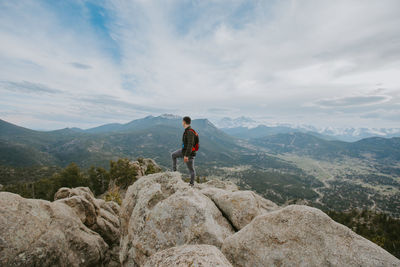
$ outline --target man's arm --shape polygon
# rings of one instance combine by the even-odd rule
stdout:
[[[194,138],[195,136],[193,132],[192,131],[188,131],[187,136],[187,144],[186,148],[187,148],[184,155],[185,157],[189,157],[192,151],[192,148],[194,144]]]

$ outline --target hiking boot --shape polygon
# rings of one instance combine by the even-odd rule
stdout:
[[[191,183],[190,184],[189,182],[189,186],[192,187],[195,185]]]

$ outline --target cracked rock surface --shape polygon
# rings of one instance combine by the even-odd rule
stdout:
[[[59,202],[63,203],[71,207],[79,219],[90,229],[98,233],[109,246],[106,256],[107,256],[103,263],[107,266],[119,266],[119,250],[120,228],[119,213],[120,207],[116,202],[110,201],[107,202],[101,199],[95,198],[89,187],[79,187],[75,188],[61,188],[56,192],[54,203]]]
[[[345,226],[334,221],[321,210],[303,205],[291,205],[275,211],[258,216],[250,223],[238,232],[225,239],[222,250],[226,257],[236,266],[260,267],[265,266],[399,266],[400,261],[388,252],[370,241],[360,236]]]
[[[210,245],[184,245],[182,246],[174,247],[166,249],[156,253],[151,256],[144,266],[147,267],[169,267],[173,266],[176,267],[199,266],[228,267],[232,267],[231,263],[229,262],[217,247]]]
[[[183,182],[178,172],[157,173],[143,177],[129,187],[121,208],[121,231],[122,229],[120,260],[124,266],[143,265],[150,256],[162,250],[172,247],[187,244],[209,244],[220,248],[224,239],[234,232],[230,224],[210,199],[196,189],[190,187]]]
[[[60,202],[51,202],[43,200],[30,199],[26,199],[16,194],[5,192],[0,192],[0,266],[96,266],[104,261],[108,247],[106,243],[99,234],[91,230],[84,225],[81,220],[69,206]]]

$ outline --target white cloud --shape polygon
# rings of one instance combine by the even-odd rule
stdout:
[[[375,1],[212,1],[115,1],[105,1],[104,7],[109,17],[105,26],[111,41],[115,42],[118,58],[113,57],[88,19],[84,15],[74,27],[63,23],[54,11],[40,2],[1,4],[6,7],[0,11],[0,79],[7,82],[40,84],[68,93],[37,100],[33,103],[25,105],[23,92],[18,96],[9,92],[0,104],[4,114],[4,103],[15,101],[14,110],[31,111],[32,115],[52,112],[40,104],[49,102],[59,103],[59,114],[84,112],[75,125],[98,124],[89,113],[106,118],[104,123],[119,118],[129,120],[147,113],[157,113],[158,109],[204,117],[221,116],[271,116],[278,122],[301,122],[309,124],[326,124],[327,113],[332,126],[354,126],[355,122],[362,126],[393,125],[400,121],[382,116],[372,122],[365,114],[371,106],[382,113],[399,101],[400,63],[400,2],[395,0]],[[101,110],[102,105],[80,101],[79,96],[110,95],[106,110]],[[31,119],[19,117],[17,122],[26,123]],[[384,87],[385,93],[370,93]],[[49,122],[48,127],[56,124]]]
[[[358,96],[352,96],[340,97],[328,99],[321,99],[316,101],[315,104],[320,107],[324,108],[347,107],[353,107],[373,105],[381,104],[390,101],[391,97],[386,95],[362,95]]]

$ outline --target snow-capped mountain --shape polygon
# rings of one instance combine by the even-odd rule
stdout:
[[[266,135],[280,133],[286,133],[291,131],[312,132],[328,137],[332,137],[335,139],[352,142],[365,138],[378,136],[387,138],[400,136],[400,128],[361,128],[347,127],[349,128],[341,127],[317,127],[312,125],[300,124],[276,123],[268,123],[251,118],[242,116],[243,117],[233,118],[225,117],[217,120],[213,120],[213,123],[219,128],[225,129],[226,132],[233,133],[239,137],[247,136],[246,132],[246,127],[253,132],[257,131],[256,136],[261,135],[263,131]],[[248,137],[253,137],[254,133],[249,133]]]
[[[318,129],[318,133],[326,135],[333,136],[339,139],[346,141],[354,141],[374,136],[390,138],[391,137],[396,137],[400,136],[400,128],[341,128],[327,127],[325,128]]]
[[[245,127],[252,128],[257,126],[261,123],[251,118],[243,116],[235,118],[225,117],[215,120],[210,120],[219,128],[228,128]]]
[[[178,115],[165,113],[166,114],[160,114],[162,115],[158,116],[159,118],[170,119],[182,119],[183,117]]]

